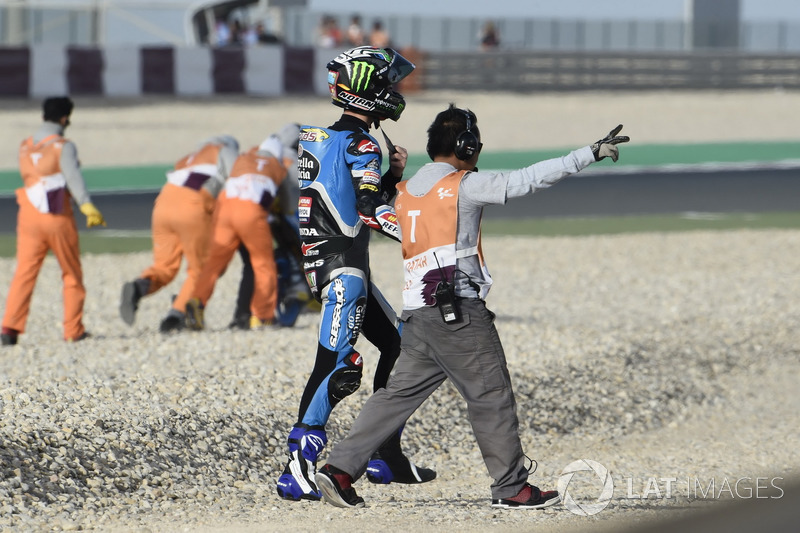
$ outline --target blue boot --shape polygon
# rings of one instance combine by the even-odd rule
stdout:
[[[400,443],[401,429],[391,436],[373,455],[367,466],[366,474],[369,481],[376,484],[400,483],[405,484],[418,484],[427,482],[437,478],[434,470],[415,466],[405,455],[402,451]]]
[[[327,437],[324,429],[318,428],[313,429],[303,425],[296,425],[291,431],[288,438],[289,450],[289,460],[282,474],[277,481],[277,493],[281,498],[294,501],[298,501],[302,499],[313,500],[320,500],[322,495],[314,481],[317,461],[327,442]]]

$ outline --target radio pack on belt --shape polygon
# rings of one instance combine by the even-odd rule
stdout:
[[[455,293],[454,284],[443,281],[438,284],[435,292],[436,304],[439,309],[445,323],[454,323],[460,321],[460,314],[455,302]]]
[[[460,321],[460,314],[455,301],[455,289],[454,284],[446,281],[446,276],[444,271],[439,264],[438,259],[434,252],[434,256],[442,279],[438,284],[435,292],[436,304],[440,312],[445,323],[454,323]]]

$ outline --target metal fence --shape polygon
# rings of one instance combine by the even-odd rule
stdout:
[[[800,88],[800,56],[726,53],[618,53],[533,52],[457,53],[447,52],[422,54],[420,82],[421,88],[430,90],[541,91],[631,89],[731,89]]]

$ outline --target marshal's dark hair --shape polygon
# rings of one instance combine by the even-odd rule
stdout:
[[[471,130],[476,136],[480,136],[479,130],[477,126],[477,118],[473,112],[456,107],[454,103],[450,103],[448,108],[438,114],[428,129],[428,139],[426,149],[428,155],[432,160],[438,156],[447,156],[454,153],[454,149],[458,138],[467,128],[467,113],[470,116]]]
[[[44,100],[43,105],[43,117],[45,121],[52,122],[58,122],[62,117],[71,115],[74,105],[72,101],[69,97],[63,96],[61,97],[51,97]]]

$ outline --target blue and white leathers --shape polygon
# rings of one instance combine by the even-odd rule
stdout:
[[[395,220],[385,216],[384,209],[396,192],[397,179],[389,173],[380,176],[381,154],[377,141],[368,133],[368,124],[346,113],[330,128],[301,128],[298,167],[301,188],[298,209],[305,275],[314,295],[322,304],[320,327],[315,364],[302,395],[297,420],[288,437],[290,459],[277,483],[278,494],[284,499],[321,499],[321,494],[314,481],[316,461],[327,440],[325,426],[335,405],[358,388],[362,374],[362,359],[353,346],[362,335],[380,351],[374,375],[373,391],[385,387],[401,348],[397,314],[370,280],[368,248],[370,227],[397,240]],[[399,482],[414,483],[424,481],[401,451],[399,427],[397,432],[380,447],[380,457],[369,464],[383,463],[382,475],[370,478],[379,483]],[[435,478],[433,473],[425,476],[425,481]]]
[[[370,282],[368,247],[370,228],[362,220],[363,212],[387,202],[386,197],[394,194],[394,183],[386,186],[380,173],[382,157],[378,142],[369,134],[365,122],[346,115],[330,128],[301,127],[298,167],[301,191],[298,208],[305,274],[313,294],[322,304],[317,360],[303,395],[298,416],[298,423],[308,427],[324,427],[336,403],[357,389],[361,378],[362,359],[354,347],[361,331],[384,354],[391,360],[379,386],[384,386],[399,349],[396,313]]]

